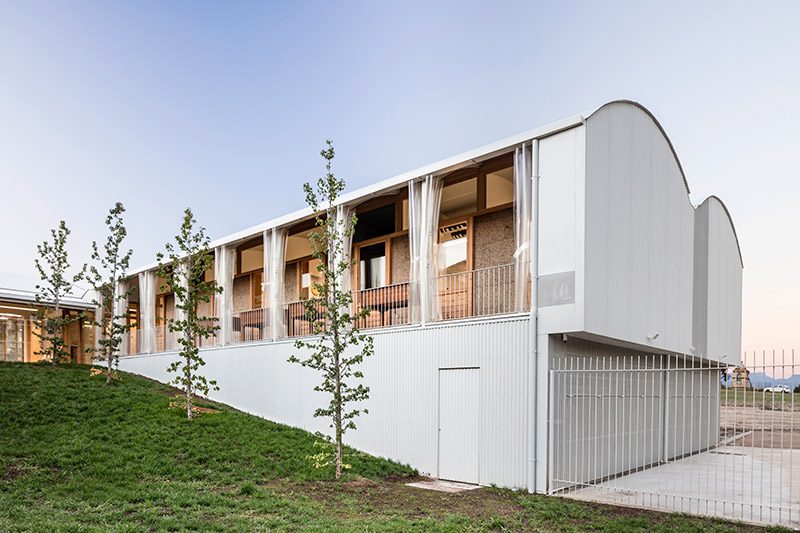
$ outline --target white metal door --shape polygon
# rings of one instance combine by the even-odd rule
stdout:
[[[470,483],[479,484],[479,368],[452,368],[439,370],[439,478]]]

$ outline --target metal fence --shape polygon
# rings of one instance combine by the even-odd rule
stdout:
[[[568,356],[554,358],[550,376],[550,492],[575,498],[631,506],[722,517],[757,523],[800,527],[800,394],[793,391],[800,382],[800,361],[795,362],[794,352],[745,353],[741,365],[718,364],[704,359],[662,355]]]

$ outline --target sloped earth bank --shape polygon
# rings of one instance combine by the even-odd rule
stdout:
[[[90,377],[87,366],[71,365],[53,368],[48,365],[0,363],[0,531],[481,531],[751,531],[752,527],[722,521],[614,507],[490,488],[451,494],[429,491],[405,486],[416,475],[409,467],[348,449],[348,460],[352,465],[342,483],[332,482],[332,471],[315,469],[308,457],[319,452],[314,435],[236,411],[227,405],[201,401],[201,407],[219,412],[205,413],[190,422],[181,411],[168,409],[176,390],[127,373],[111,385],[105,385],[102,376]]]

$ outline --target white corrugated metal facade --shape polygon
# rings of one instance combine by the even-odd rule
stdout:
[[[377,331],[374,335],[375,355],[364,362],[365,384],[370,387],[369,414],[358,419],[358,430],[347,435],[347,443],[363,451],[411,465],[426,474],[438,476],[438,378],[440,369],[459,368],[477,368],[480,376],[479,419],[480,483],[516,487],[525,487],[526,368],[529,322],[528,316],[511,319]],[[327,423],[311,415],[326,399],[311,389],[320,381],[315,372],[286,361],[296,351],[292,340],[207,349],[202,352],[206,363],[203,372],[218,381],[221,390],[212,394],[212,398],[258,416],[308,430],[328,432]],[[175,353],[124,357],[120,365],[126,370],[167,382],[166,368]]]
[[[563,334],[582,336],[595,355],[601,351],[610,356],[619,345],[640,353],[696,354],[718,360],[738,349],[741,324],[741,265],[736,237],[723,205],[716,200],[696,211],[690,202],[683,172],[667,137],[649,112],[632,102],[613,102],[584,117],[574,118],[487,147],[484,154],[496,154],[518,143],[533,144],[538,197],[534,197],[538,278],[533,282],[539,304],[531,314],[372,331],[376,353],[362,364],[366,384],[370,386],[369,413],[358,420],[359,430],[347,435],[347,443],[361,450],[406,463],[429,475],[439,476],[440,387],[443,369],[476,369],[478,374],[446,375],[446,387],[478,387],[478,419],[466,418],[452,423],[468,433],[478,424],[478,466],[464,476],[480,483],[547,491],[548,460],[552,460],[553,446],[564,446],[569,434],[553,438],[554,427],[548,427],[551,357],[562,356],[552,342]],[[244,411],[312,431],[326,431],[326,423],[311,416],[326,399],[311,390],[320,379],[311,371],[285,361],[294,351],[292,339],[203,349],[206,374],[219,382],[221,390],[212,397]],[[120,368],[167,382],[167,364],[174,354],[149,354],[122,358]],[[393,184],[468,164],[451,158],[439,165],[431,165],[364,191],[364,196]],[[568,409],[558,412],[560,428],[570,425],[577,413]],[[626,463],[597,470],[596,476],[632,466]],[[278,224],[267,223],[252,230],[258,232]],[[626,461],[653,459],[633,454]],[[717,387],[711,378],[697,386]],[[448,398],[457,398],[460,391],[448,389]],[[480,158],[482,150],[475,150],[469,158]],[[246,237],[241,233],[219,243]],[[359,190],[347,197],[358,198]]]

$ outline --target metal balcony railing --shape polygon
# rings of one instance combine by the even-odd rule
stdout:
[[[314,334],[314,324],[324,319],[323,305],[319,299],[314,299],[312,302],[317,310],[309,316],[306,307],[306,301],[299,300],[288,302],[284,305],[284,309],[286,320],[286,332],[288,337],[301,336],[305,336]]]
[[[242,343],[270,339],[267,310],[263,308],[257,308],[233,313],[232,322],[232,343]]]
[[[169,325],[159,325],[155,327],[156,352],[170,351],[178,349],[177,337],[177,333],[169,330]]]
[[[366,308],[370,309],[369,314],[358,322],[359,329],[366,329],[410,324],[409,293],[409,282],[404,282],[383,287],[367,289],[358,291],[353,294],[353,312]]]
[[[515,295],[515,264],[507,264],[438,276],[429,282],[434,295],[435,307],[431,317],[433,321],[444,321],[515,313],[520,308]],[[389,286],[353,291],[352,312],[366,308],[370,311],[357,324],[360,329],[371,329],[411,324],[410,282],[401,282]],[[244,343],[272,339],[269,317],[270,309],[258,308],[232,313],[231,343]],[[319,324],[324,318],[324,309],[320,300],[313,301],[316,310],[309,316],[304,299],[285,302],[282,307],[285,330],[281,337],[293,337],[313,335],[315,324]],[[156,327],[156,342],[155,351],[166,351],[179,349],[176,333],[169,331],[167,326],[161,325]],[[133,330],[130,334],[128,353],[137,353],[142,346],[142,332]],[[216,336],[208,339],[198,339],[198,347],[212,346],[216,344]],[[528,304],[527,296],[521,307],[525,308]]]
[[[432,319],[439,321],[453,320],[474,317],[508,314],[515,312],[516,308],[515,295],[515,264],[507,264],[439,276],[434,280],[433,287],[438,300],[438,312]]]
[[[127,331],[128,341],[128,346],[127,353],[123,353],[123,355],[134,355],[140,353],[142,346],[142,330],[134,328]]]

